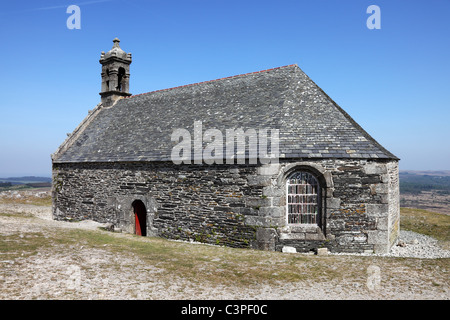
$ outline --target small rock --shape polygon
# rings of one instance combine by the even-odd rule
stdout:
[[[317,251],[317,255],[321,256],[326,255],[328,255],[328,249],[326,248],[318,248]]]
[[[412,244],[416,245],[417,244],[420,242],[416,239],[415,238],[412,242]]]
[[[103,226],[104,229],[108,231],[114,231],[114,225],[111,223],[105,223]]]
[[[399,242],[398,240],[397,246],[404,247],[406,247],[406,243],[404,241],[400,240]]]
[[[296,248],[288,246],[284,246],[283,245],[282,252],[287,253],[294,253],[298,252],[296,250]]]

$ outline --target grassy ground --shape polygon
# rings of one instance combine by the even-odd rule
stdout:
[[[357,279],[366,277],[365,270],[372,264],[383,266],[383,269],[400,270],[406,268],[412,273],[419,273],[429,278],[430,284],[438,286],[445,282],[449,259],[424,259],[392,258],[357,256],[317,256],[282,254],[278,252],[272,252],[222,247],[171,241],[159,238],[140,237],[127,234],[117,234],[100,230],[63,229],[50,231],[27,233],[23,235],[14,234],[0,235],[0,252],[2,252],[2,259],[13,260],[19,257],[31,256],[41,251],[65,252],[71,247],[81,247],[105,250],[116,255],[132,255],[137,257],[147,265],[163,270],[160,276],[170,278],[173,274],[199,283],[207,281],[210,285],[224,285],[247,286],[261,282],[274,283],[281,281],[295,282],[311,280],[323,282],[338,281],[348,278]],[[422,210],[410,209],[402,209],[402,228],[424,233],[437,238],[448,244],[449,217]],[[439,269],[439,277],[432,274]],[[28,218],[21,216],[25,224]],[[116,268],[112,264],[104,268]]]
[[[421,209],[401,208],[401,215],[400,226],[402,230],[408,230],[427,235],[439,240],[442,245],[447,249],[450,249],[450,215],[441,214]]]
[[[32,225],[27,232],[0,232],[0,267],[7,268],[28,264],[27,258],[62,256],[72,255],[69,259],[79,259],[82,270],[89,274],[97,274],[98,270],[83,262],[85,255],[91,252],[100,252],[100,256],[113,256],[119,259],[106,259],[96,264],[95,268],[101,268],[101,274],[114,274],[127,267],[119,262],[124,257],[132,257],[147,267],[159,270],[157,278],[171,284],[174,275],[200,287],[205,286],[218,287],[223,286],[244,290],[249,287],[263,283],[275,286],[286,284],[311,282],[328,284],[332,283],[341,284],[350,283],[350,288],[356,284],[364,284],[367,279],[367,271],[370,266],[376,265],[383,271],[383,287],[387,290],[390,286],[416,292],[423,290],[437,290],[441,295],[449,288],[448,269],[450,259],[424,259],[360,256],[339,256],[335,255],[323,256],[292,254],[244,249],[240,249],[172,241],[159,238],[141,237],[128,234],[113,233],[101,230],[87,230],[71,228],[56,228],[40,224],[39,220],[22,214],[0,214],[0,218],[7,222],[16,219],[15,225]],[[449,242],[450,216],[422,210],[401,208],[401,229],[414,231],[434,237],[446,246]],[[51,201],[48,197],[39,199],[1,199],[2,203],[20,203],[40,205],[50,205]],[[129,267],[133,271],[137,266],[132,263]],[[14,260],[14,264],[2,263]],[[26,282],[22,285],[30,286],[30,282]]]
[[[171,241],[159,238],[140,237],[126,234],[115,234],[100,230],[95,231],[76,229],[69,229],[52,232],[34,232],[21,236],[17,234],[5,235],[0,235],[0,251],[4,260],[12,260],[34,255],[40,251],[65,252],[67,248],[75,246],[80,247],[105,250],[116,255],[129,255],[136,256],[147,265],[163,270],[161,276],[169,277],[175,274],[180,277],[196,282],[205,281],[205,275],[209,283],[218,284],[249,285],[263,281],[297,281],[312,277],[327,280],[338,277],[340,273],[327,263],[318,263],[309,257],[301,255],[280,255],[279,253],[222,247]],[[308,273],[300,272],[300,267],[310,269]],[[115,267],[110,265],[105,267]]]
[[[45,196],[41,198],[36,197],[32,195],[27,195],[21,194],[21,198],[14,198],[4,197],[0,198],[0,203],[9,204],[28,204],[40,206],[51,206],[52,204],[51,196]],[[25,189],[23,190],[27,191],[30,189]]]
[[[376,265],[387,272],[385,278],[389,277],[394,284],[399,278],[393,270],[407,271],[408,274],[418,274],[417,279],[421,279],[431,286],[445,286],[448,263],[448,259],[428,259],[420,261],[417,259],[352,256],[316,256],[285,254],[271,252],[211,246],[170,241],[158,238],[145,238],[129,235],[113,234],[103,231],[94,231],[74,229],[58,230],[51,234],[38,232],[28,233],[24,236],[16,235],[0,236],[0,250],[3,260],[25,259],[40,252],[51,252],[58,255],[69,251],[74,247],[82,247],[88,250],[103,250],[116,256],[133,256],[148,266],[162,270],[158,277],[167,281],[175,275],[191,282],[211,286],[233,286],[242,288],[263,283],[274,285],[285,281],[291,283],[305,281],[341,283],[347,279],[363,282],[367,276],[366,271],[369,266]],[[110,262],[101,266],[104,271],[123,268],[114,262]]]

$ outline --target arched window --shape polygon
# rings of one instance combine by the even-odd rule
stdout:
[[[311,173],[303,171],[298,171],[291,174],[288,178],[286,182],[287,208],[287,224],[319,224],[320,214],[320,186],[317,178]]]

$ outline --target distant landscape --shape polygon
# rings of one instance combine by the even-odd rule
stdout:
[[[15,190],[19,190],[33,188],[47,188],[51,187],[51,183],[52,179],[48,177],[25,176],[23,177],[18,177],[0,178],[0,191]]]
[[[401,192],[411,193],[415,193],[417,194],[423,191],[437,191],[442,194],[450,194],[450,171],[400,171],[400,184]]]
[[[403,207],[423,209],[446,214],[450,214],[450,170],[440,171],[400,171],[399,175],[400,183],[400,206]]]
[[[401,170],[399,174],[400,184],[400,206],[405,207],[423,209],[441,213],[450,214],[450,170],[430,171]],[[25,177],[18,177],[0,178],[0,192],[14,190],[37,189],[49,189],[51,186],[51,177],[23,176]]]

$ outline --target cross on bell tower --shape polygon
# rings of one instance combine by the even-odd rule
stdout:
[[[131,53],[127,53],[120,48],[119,44],[120,40],[116,38],[112,41],[114,42],[112,49],[106,53],[102,51],[100,60],[99,61],[102,65],[102,70],[101,75],[102,79],[101,100],[102,104],[107,107],[113,105],[119,98],[123,97],[130,96],[129,89],[130,65],[132,61],[131,57]]]

